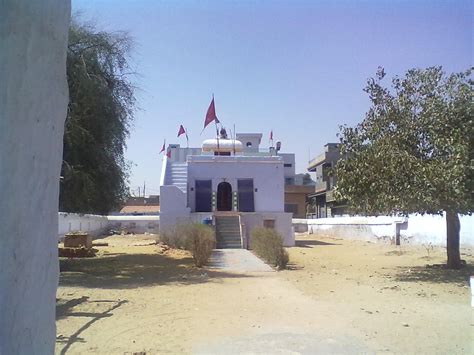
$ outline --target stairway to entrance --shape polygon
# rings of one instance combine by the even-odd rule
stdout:
[[[215,215],[217,248],[219,249],[236,248],[242,248],[240,230],[240,218],[237,214],[232,216],[216,216]]]
[[[187,164],[185,163],[171,163],[169,167],[169,175],[167,183],[169,185],[175,185],[181,190],[186,193],[187,191]]]

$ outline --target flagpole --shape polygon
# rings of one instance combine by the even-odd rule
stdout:
[[[217,121],[215,124],[216,128],[217,140],[217,149],[219,154],[217,155],[220,155],[219,146],[219,134],[218,130]]]
[[[219,133],[217,123],[217,116],[215,113],[215,118],[214,120],[216,128],[217,147],[218,155],[220,155],[219,142]],[[212,95],[212,100],[214,103],[214,111],[215,109],[215,105],[214,92]]]

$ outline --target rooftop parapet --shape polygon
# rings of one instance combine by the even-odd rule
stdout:
[[[309,171],[314,171],[315,168],[319,165],[323,164],[326,160],[326,152],[325,152],[321,154],[309,161],[307,169]]]
[[[251,156],[243,155],[228,156],[212,155],[191,155],[187,157],[187,162],[190,163],[211,162],[228,163],[249,162],[274,163],[278,162],[283,163],[283,158],[280,156],[272,156],[268,155],[249,155]]]

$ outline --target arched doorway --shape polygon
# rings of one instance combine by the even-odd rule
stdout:
[[[231,185],[227,182],[222,182],[218,184],[217,191],[217,210],[220,211],[231,211],[232,209],[232,189]]]

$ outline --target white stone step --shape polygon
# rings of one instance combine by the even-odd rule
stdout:
[[[173,176],[169,179],[172,181],[187,181],[187,177],[179,176]]]

